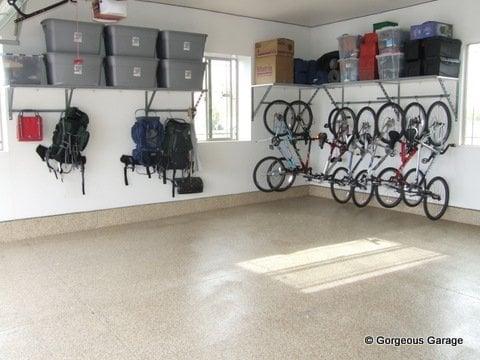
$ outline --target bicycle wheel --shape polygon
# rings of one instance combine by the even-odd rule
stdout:
[[[405,114],[405,127],[403,130],[404,134],[413,131],[416,139],[420,139],[424,133],[427,128],[427,114],[424,107],[418,102],[413,102],[408,105],[404,110]]]
[[[401,130],[405,128],[405,117],[403,109],[397,104],[392,102],[390,102],[383,105],[379,110],[377,114],[376,121],[376,126],[375,130],[377,135],[380,137],[381,141],[387,144],[390,142],[390,137],[389,135],[390,131],[395,131],[402,135],[403,135],[403,131]]]
[[[256,186],[260,191],[265,192],[272,192],[282,185],[285,178],[285,168],[282,163],[278,158],[274,157],[266,157],[258,162],[254,169],[253,175],[253,179]],[[280,163],[281,167],[275,165]]]
[[[427,217],[431,220],[435,221],[440,219],[444,215],[448,208],[449,204],[449,188],[448,184],[444,178],[440,177],[436,177],[428,183],[426,190],[426,195],[424,198],[424,210]]]
[[[355,124],[354,135],[359,141],[363,145],[370,142],[374,138],[375,134],[375,124],[376,114],[375,110],[368,106],[361,109],[358,114]]]
[[[280,173],[284,173],[285,175],[282,184],[275,189],[275,191],[279,192],[283,192],[291,188],[295,182],[296,178],[296,173],[290,171],[286,168],[284,163],[285,159],[286,158],[280,158],[277,162],[273,162],[268,170],[272,172],[276,170],[275,169]]]
[[[451,132],[452,126],[452,117],[450,111],[448,107],[443,101],[438,101],[433,103],[429,109],[427,115],[427,127],[429,131],[429,138],[434,146],[442,146],[447,142]]]
[[[349,173],[348,169],[344,168],[345,167],[340,167],[335,170],[332,176],[332,180],[330,184],[331,190],[332,195],[335,200],[340,203],[343,204],[347,203],[351,198],[352,194],[351,177]]]
[[[347,107],[338,110],[333,118],[332,123],[332,131],[337,140],[341,141],[346,143],[348,138],[353,134],[355,127],[356,120],[356,116],[353,110]]]
[[[425,176],[423,172],[419,170],[417,175],[417,170],[414,168],[408,171],[404,176],[403,199],[405,204],[410,207],[415,207],[419,205],[423,200],[426,182]]]
[[[368,170],[362,170],[355,178],[352,196],[352,199],[355,205],[361,208],[367,206],[370,202],[373,196],[374,192],[374,187],[373,183],[371,179],[368,175]]]
[[[386,168],[379,174],[378,179],[378,184],[375,188],[375,193],[377,200],[380,204],[382,206],[386,208],[393,208],[397,206],[402,200],[402,194],[403,178],[401,173],[395,168],[389,167],[391,168]]]
[[[284,118],[286,119],[287,125],[290,129],[295,135],[302,135],[309,132],[313,122],[313,113],[310,105],[300,100],[297,100],[290,103],[291,107],[285,109]],[[293,112],[290,111],[293,109]]]
[[[283,136],[288,133],[287,124],[284,117],[285,113],[290,110],[291,115],[295,113],[288,102],[281,100],[275,100],[268,105],[265,110],[263,116],[264,124],[268,132],[273,135],[278,136]]]
[[[333,134],[331,135],[335,135],[334,132],[332,125],[334,117],[336,116],[336,114],[339,110],[339,108],[334,108],[330,113],[329,112],[328,121],[325,127],[329,129],[329,131]]]

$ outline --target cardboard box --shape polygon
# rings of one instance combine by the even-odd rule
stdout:
[[[255,84],[285,83],[293,83],[294,77],[294,61],[292,57],[288,56],[277,56],[273,56],[257,57],[255,64]]]
[[[275,55],[282,56],[294,57],[294,41],[288,39],[282,38],[272,40],[260,42],[255,44],[255,57],[262,57]]]

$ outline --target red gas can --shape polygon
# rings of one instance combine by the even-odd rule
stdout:
[[[29,141],[43,141],[43,122],[42,117],[38,114],[28,116],[23,114],[23,112],[18,115],[17,133],[17,137],[18,141],[26,142]]]

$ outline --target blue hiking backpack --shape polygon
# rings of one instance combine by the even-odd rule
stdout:
[[[163,142],[165,137],[164,128],[159,117],[142,116],[137,118],[136,122],[131,130],[131,136],[137,147],[133,151],[132,156],[135,162],[140,165],[147,167],[155,167],[161,163],[162,157]]]
[[[144,166],[150,179],[152,172],[162,172],[164,160],[163,155],[163,150],[165,134],[163,125],[160,120],[160,117],[144,116],[137,116],[136,121],[131,130],[131,134],[132,138],[135,143],[135,148],[133,149],[132,156],[127,155],[123,155],[120,160],[125,165],[124,170],[124,176],[125,184],[128,185],[127,173],[128,169],[135,171],[135,166]]]

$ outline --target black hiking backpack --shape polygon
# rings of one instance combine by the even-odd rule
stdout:
[[[192,132],[191,125],[180,119],[168,119],[165,126],[165,136],[163,149],[164,165],[164,170],[173,170],[173,177],[172,181],[173,187],[172,194],[175,195],[176,177],[176,172],[181,171],[183,176],[186,173],[191,174],[193,166],[193,153]]]
[[[66,174],[75,169],[80,169],[82,176],[82,192],[85,196],[85,184],[84,177],[86,157],[81,154],[85,149],[89,141],[90,135],[87,129],[89,122],[89,116],[75,107],[66,110],[57,124],[53,134],[52,144],[49,148],[42,145],[38,146],[36,151],[43,161],[45,161],[49,170],[54,172],[55,176]]]

